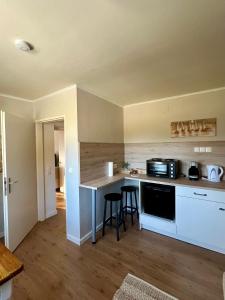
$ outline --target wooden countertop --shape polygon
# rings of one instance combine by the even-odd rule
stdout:
[[[0,243],[0,286],[6,282],[14,277],[23,270],[23,264],[7,249],[4,245]]]
[[[98,189],[106,186],[117,182],[124,179],[125,177],[125,175],[121,173],[120,173],[111,177],[107,176],[103,177],[90,181],[83,183],[80,184],[80,187],[83,187],[89,189],[96,190]]]
[[[155,183],[162,184],[167,184],[175,186],[186,186],[199,188],[210,189],[221,191],[225,191],[225,181],[219,182],[220,183],[215,183],[204,180],[192,181],[187,178],[170,179],[164,178],[151,177],[149,176],[140,174],[136,177],[134,177],[128,174],[119,173],[114,176],[110,177],[107,176],[83,183],[80,184],[80,187],[86,188],[94,190],[97,190],[106,186],[117,182],[121,180],[126,179]]]

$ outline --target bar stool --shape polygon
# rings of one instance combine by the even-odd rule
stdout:
[[[104,236],[105,232],[105,226],[109,224],[106,223],[110,222],[110,226],[112,227],[116,227],[117,239],[118,242],[120,238],[119,233],[120,226],[123,224],[124,231],[126,231],[123,208],[122,195],[118,193],[109,193],[104,196],[105,200],[104,210],[103,223],[102,236]],[[110,202],[110,217],[106,219],[107,203]],[[116,217],[113,217],[112,212],[113,206],[112,208],[114,202],[115,203],[115,207]],[[112,221],[114,219],[116,220],[116,224],[117,225],[113,226]]]
[[[137,219],[139,219],[138,206],[137,202],[136,187],[134,186],[122,186],[121,189],[122,196],[123,196],[125,192],[125,206],[123,206],[123,210],[125,211],[126,215],[129,214],[131,215],[131,219],[132,225],[134,224],[133,220],[133,216],[136,212],[137,214]],[[128,205],[128,199],[127,194],[129,194],[130,201],[130,205]],[[133,199],[132,195],[134,195],[135,202],[135,206],[133,206]]]

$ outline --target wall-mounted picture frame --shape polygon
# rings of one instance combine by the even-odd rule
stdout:
[[[209,137],[216,136],[217,122],[216,118],[210,118],[206,119],[200,119],[183,121],[179,121],[171,122],[171,138],[188,137],[199,137],[199,136],[203,137],[205,136]]]

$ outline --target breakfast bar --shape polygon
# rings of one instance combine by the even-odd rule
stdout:
[[[92,243],[95,244],[96,242],[96,194],[98,190],[102,188],[122,180],[124,179],[124,175],[122,174],[117,174],[117,175],[110,177],[107,176],[84,183],[82,183],[81,182],[80,187],[90,189],[92,190]]]

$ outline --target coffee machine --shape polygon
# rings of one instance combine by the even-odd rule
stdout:
[[[199,180],[199,176],[200,176],[198,167],[198,163],[194,161],[192,161],[190,165],[189,171],[188,172],[188,176],[190,180]]]

